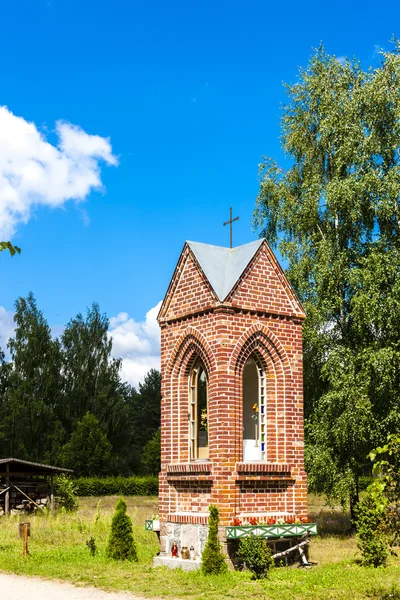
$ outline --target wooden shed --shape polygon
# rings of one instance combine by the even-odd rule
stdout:
[[[10,514],[12,510],[35,510],[40,507],[42,510],[48,501],[52,508],[54,504],[53,479],[54,475],[65,473],[73,474],[72,470],[59,467],[32,462],[15,458],[2,458],[0,461],[0,513]]]

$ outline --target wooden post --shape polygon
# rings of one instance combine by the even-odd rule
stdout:
[[[27,557],[28,553],[28,523],[24,523],[23,534],[23,545],[24,543],[23,552],[23,556],[26,557]]]
[[[10,514],[10,500],[9,489],[5,492],[5,514]],[[6,467],[6,474],[7,472],[6,479],[6,488],[11,488],[10,487],[10,481],[8,473],[9,473],[9,465],[7,462]]]
[[[54,490],[53,479],[53,475],[51,475],[50,482],[50,509],[53,510],[54,508]]]

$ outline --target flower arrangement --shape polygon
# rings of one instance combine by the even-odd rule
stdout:
[[[270,516],[265,519],[266,520],[260,519],[260,520],[256,517],[249,517],[248,520],[243,520],[239,517],[235,517],[231,522],[231,526],[250,526],[248,525],[254,526],[261,525],[259,526],[271,525],[298,524],[311,523],[311,519],[307,517],[287,516],[279,518]]]
[[[252,419],[256,422],[254,423],[258,423],[259,413],[259,408],[258,403],[254,403],[252,409],[253,413],[252,415]]]

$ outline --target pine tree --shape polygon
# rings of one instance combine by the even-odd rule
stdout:
[[[154,435],[147,443],[143,449],[141,462],[142,464],[142,469],[145,474],[153,475],[158,476],[161,469],[161,432],[159,428]]]
[[[60,456],[63,466],[73,469],[77,476],[99,476],[111,474],[112,464],[111,445],[101,427],[95,416],[88,412],[78,424],[75,430],[74,430],[68,443],[62,448]]]
[[[76,427],[78,422],[89,412],[95,416],[112,446],[114,456],[118,458],[116,467],[120,472],[125,470],[126,457],[130,453],[128,448],[132,440],[132,431],[127,425],[129,420],[127,405],[125,399],[127,392],[120,379],[121,360],[111,357],[112,341],[108,335],[109,322],[107,316],[101,313],[98,304],[94,303],[83,317],[80,313],[68,323],[61,337],[63,358],[63,374],[65,394],[65,400],[62,420],[69,437]]]
[[[133,425],[135,436],[135,442],[141,450],[145,446],[148,441],[152,439],[154,435],[160,427],[161,386],[161,375],[159,371],[151,368],[144,378],[143,383],[139,383],[138,390],[132,389],[130,401],[130,417]]]
[[[225,573],[227,570],[227,564],[224,557],[218,536],[219,514],[218,508],[214,505],[210,505],[209,510],[208,535],[206,544],[202,554],[202,571],[204,575]]]
[[[136,546],[133,536],[133,530],[131,518],[126,514],[127,506],[125,501],[120,497],[116,505],[111,526],[111,532],[109,538],[106,552],[108,557],[118,560],[138,561],[137,555]]]
[[[63,428],[58,418],[58,413],[62,400],[61,369],[61,354],[58,340],[53,340],[50,328],[42,313],[38,308],[34,297],[31,292],[27,298],[20,297],[15,304],[16,310],[14,318],[16,325],[14,337],[10,339],[8,344],[13,365],[12,369],[7,369],[8,378],[3,407],[4,440],[0,449],[3,454],[43,462],[54,463],[65,436]]]

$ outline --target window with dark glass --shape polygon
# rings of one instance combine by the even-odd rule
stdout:
[[[191,460],[204,459],[209,459],[208,436],[208,384],[206,371],[201,363],[197,363],[193,368],[190,375],[190,414],[190,454]]]

